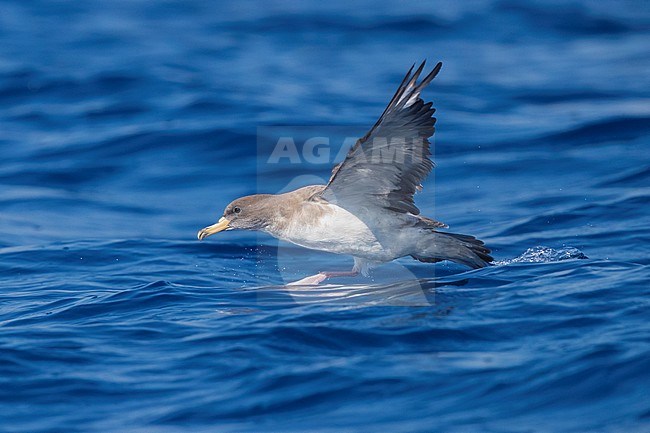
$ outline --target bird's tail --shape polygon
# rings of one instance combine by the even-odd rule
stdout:
[[[415,259],[424,262],[438,262],[444,260],[448,260],[468,266],[474,269],[485,267],[494,259],[489,255],[491,251],[486,247],[482,241],[472,236],[452,233],[433,231],[422,237],[418,247],[418,253],[410,255]]]

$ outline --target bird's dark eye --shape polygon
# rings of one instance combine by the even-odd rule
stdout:
[[[241,208],[239,207],[235,207],[231,210],[235,213],[238,214],[241,212]]]

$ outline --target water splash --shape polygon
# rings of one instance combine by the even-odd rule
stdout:
[[[558,249],[542,246],[539,246],[528,249],[518,257],[511,259],[495,262],[496,265],[506,265],[514,263],[545,263],[576,259],[589,259],[586,255],[578,249],[574,247],[565,247]]]

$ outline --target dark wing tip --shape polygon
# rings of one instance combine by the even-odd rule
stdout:
[[[421,63],[421,64],[415,72],[412,77],[409,81],[408,86],[410,87],[414,85],[422,72],[425,66],[426,62],[426,60]]]
[[[442,67],[442,62],[438,62],[431,72],[423,79],[417,87],[417,91],[421,91],[423,89],[437,76],[440,71]]]

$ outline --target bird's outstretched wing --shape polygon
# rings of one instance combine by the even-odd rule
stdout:
[[[319,194],[321,198],[347,209],[357,209],[361,207],[381,207],[404,213],[419,214],[419,209],[414,205],[413,195],[434,166],[431,157],[429,138],[434,134],[436,120],[433,116],[435,110],[430,102],[425,103],[420,97],[420,93],[435,77],[441,69],[442,63],[438,63],[429,74],[418,83],[418,79],[425,66],[424,61],[414,73],[411,67],[385,110],[376,123],[367,134],[358,140],[348,153],[344,161],[335,167],[326,188]]]

